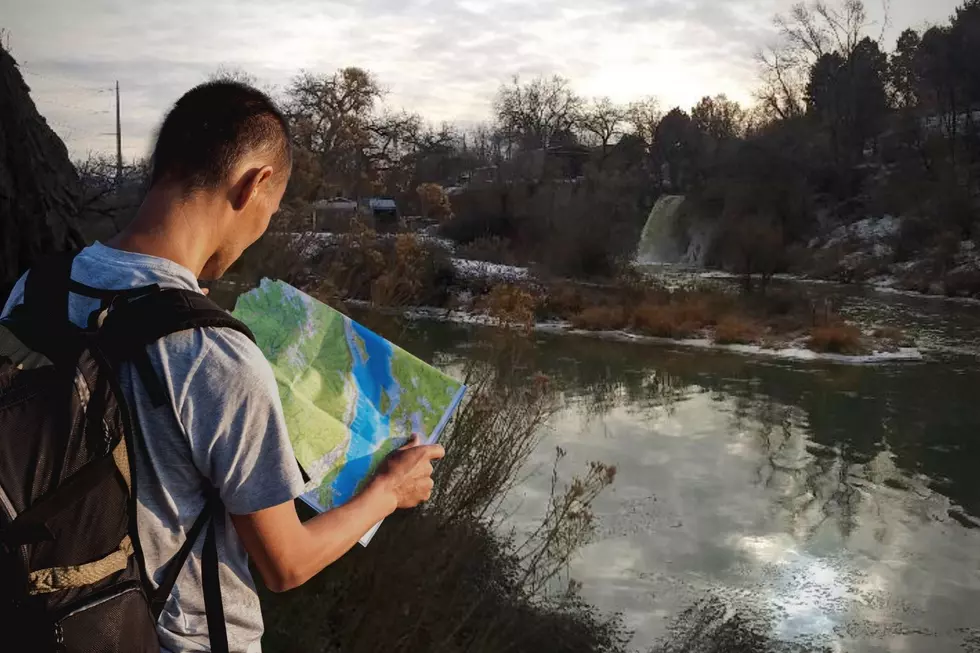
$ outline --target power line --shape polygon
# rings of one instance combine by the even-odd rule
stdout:
[[[19,68],[28,75],[44,79],[65,85],[70,87],[88,92],[100,94],[110,93],[114,92],[112,87],[97,87],[80,85],[66,77],[57,75],[53,75],[46,73],[42,74],[32,70],[23,64],[19,64]]]
[[[83,113],[90,115],[102,115],[111,113],[109,109],[102,110],[98,110],[80,106],[78,105],[73,105],[46,99],[41,97],[37,100],[44,105],[51,106]]]

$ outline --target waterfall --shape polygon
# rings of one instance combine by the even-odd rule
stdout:
[[[685,253],[681,251],[676,228],[676,219],[679,209],[685,200],[685,196],[671,195],[664,195],[659,198],[650,213],[639,242],[636,259],[638,263],[675,263],[681,260]]]

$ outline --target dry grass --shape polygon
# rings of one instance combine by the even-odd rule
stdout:
[[[482,311],[498,320],[504,325],[518,327],[528,331],[534,326],[537,299],[528,291],[518,286],[509,284],[501,284],[493,287],[490,293],[482,299],[479,306]]]
[[[616,306],[594,306],[585,309],[578,314],[572,317],[570,321],[575,328],[596,331],[607,331],[624,329],[629,323],[629,316],[624,308]]]
[[[716,323],[719,317],[718,310],[707,297],[697,295],[681,297],[673,300],[667,306],[668,310],[679,322],[696,324],[700,327],[712,325]]]
[[[689,338],[698,334],[707,324],[707,315],[702,304],[684,302],[659,305],[650,303],[642,304],[633,314],[633,327],[639,333],[650,336],[670,338]]]
[[[714,341],[719,344],[751,344],[759,342],[764,337],[764,329],[755,321],[736,315],[731,315],[722,319],[715,328]]]
[[[832,353],[848,355],[858,355],[867,352],[860,329],[850,324],[839,323],[830,325],[816,327],[811,330],[807,344],[808,348],[818,352]]]
[[[547,311],[549,315],[561,318],[568,318],[582,312],[590,303],[582,289],[574,284],[566,282],[559,282],[548,288],[542,295],[542,309]]]
[[[673,291],[668,289],[635,285],[589,285],[559,280],[535,289],[537,319],[567,319],[575,328],[593,331],[610,331],[628,329],[638,334],[662,338],[683,339],[711,336],[717,344],[758,344],[772,349],[787,346],[808,335],[808,347],[816,351],[858,356],[879,347],[895,349],[909,345],[910,339],[897,328],[879,328],[872,338],[865,338],[857,327],[847,323],[828,301],[814,302],[804,296],[775,292],[770,296],[743,296],[707,289]]]

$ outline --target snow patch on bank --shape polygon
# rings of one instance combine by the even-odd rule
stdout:
[[[456,272],[460,277],[468,279],[484,279],[498,281],[508,281],[513,282],[527,280],[529,276],[528,268],[493,263],[469,259],[453,258],[452,263]]]
[[[862,243],[868,245],[880,245],[885,246],[887,242],[898,234],[901,227],[901,221],[896,217],[889,215],[885,215],[881,217],[868,217],[850,224],[840,226],[833,230],[822,246],[828,248],[838,246],[850,242]],[[821,238],[815,238],[809,243],[808,247],[813,248],[821,245]]]
[[[288,239],[291,245],[302,246],[301,254],[308,258],[315,256],[321,252],[326,246],[339,243],[345,234],[330,232],[276,232],[271,235]],[[455,249],[455,243],[448,239],[442,238],[431,233],[417,232],[411,234],[422,243],[442,248],[451,254]],[[380,233],[375,237],[380,240],[386,240],[394,238],[401,234],[387,233]]]

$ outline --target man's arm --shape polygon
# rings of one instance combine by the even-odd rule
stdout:
[[[300,521],[292,501],[249,514],[231,516],[234,525],[249,554],[254,560],[267,587],[278,593],[300,586],[351,549],[373,525],[399,508],[411,508],[428,499],[432,489],[432,460],[443,457],[443,448],[438,445],[419,446],[416,436],[412,442],[390,456],[365,490],[346,504],[317,516],[304,523]]]
[[[246,336],[227,329],[213,329],[184,336],[186,351],[171,357],[190,365],[190,369],[171,371],[171,378],[185,379],[183,384],[170,390],[181,422],[186,432],[194,465],[217,490],[244,545],[269,588],[278,592],[300,585],[349,550],[373,525],[397,509],[413,507],[430,496],[432,461],[444,453],[438,445],[418,446],[418,439],[389,456],[364,492],[346,505],[301,523],[292,502],[305,487],[288,436],[275,375],[259,349]]]

